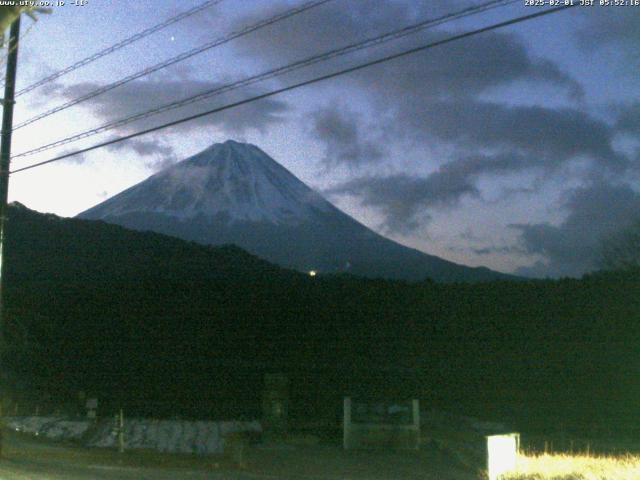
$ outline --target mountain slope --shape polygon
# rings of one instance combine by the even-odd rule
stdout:
[[[104,415],[122,408],[132,416],[170,417],[178,414],[200,419],[261,415],[262,374],[280,371],[291,375],[291,415],[305,421],[341,411],[343,396],[421,398],[425,404],[492,416],[512,411],[526,426],[552,428],[559,419],[582,427],[599,415],[619,415],[620,426],[636,420],[640,388],[634,362],[640,328],[640,278],[637,272],[615,272],[577,279],[469,284],[404,283],[343,276],[311,276],[275,267],[235,247],[208,247],[150,232],[138,232],[102,222],[67,219],[38,213],[16,205],[10,208],[5,249],[3,338],[1,379],[10,373],[15,387],[24,393],[21,410],[45,409],[48,395],[59,404],[71,400],[82,390],[98,397]]]
[[[374,232],[333,206],[256,146],[228,141],[213,146],[186,160],[166,169],[79,215],[82,219],[98,219],[138,230],[150,230],[205,244],[235,244],[262,258],[285,267],[306,271],[315,270],[328,273],[347,272],[358,275],[408,280],[421,280],[428,277],[438,281],[484,281],[510,277],[484,268],[470,268],[405,247]]]

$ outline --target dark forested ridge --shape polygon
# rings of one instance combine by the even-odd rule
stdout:
[[[251,416],[258,413],[262,375],[269,371],[286,371],[292,378],[292,415],[334,415],[339,398],[346,393],[376,396],[419,396],[427,405],[541,424],[562,421],[582,423],[599,419],[638,420],[640,313],[640,277],[637,271],[600,273],[577,279],[469,284],[408,283],[343,276],[312,277],[276,267],[234,247],[208,247],[153,233],[136,232],[105,223],[48,216],[14,205],[10,210],[6,255],[6,348],[4,361],[17,394],[32,398],[47,394],[62,400],[83,389],[99,396],[105,405],[122,405],[137,415]]]

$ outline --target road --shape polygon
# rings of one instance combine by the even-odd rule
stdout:
[[[0,480],[87,480],[91,479],[126,480],[178,480],[182,479],[197,480],[257,480],[261,478],[268,479],[274,477],[262,476],[258,477],[254,474],[225,469],[215,462],[207,462],[202,459],[183,456],[184,461],[180,462],[178,456],[169,456],[169,463],[174,465],[157,468],[150,464],[154,457],[163,458],[160,454],[145,455],[134,452],[129,452],[120,457],[116,452],[87,449],[45,441],[8,431],[4,435],[3,457],[0,461]],[[193,464],[193,468],[189,468],[189,464]]]
[[[33,462],[19,462],[12,460],[5,460],[0,466],[0,477],[4,480],[81,480],[98,479],[121,480],[175,480],[182,479],[205,480],[254,480],[258,478],[269,478],[267,477],[258,477],[254,475],[229,472],[203,472],[199,471],[154,469],[145,467],[127,467],[99,465],[76,466],[70,465],[56,465]]]
[[[253,448],[246,455],[247,468],[239,470],[222,457],[202,457],[134,451],[121,454],[107,449],[91,449],[50,442],[9,431],[4,434],[3,457],[0,461],[0,480],[92,480],[96,479],[119,480],[350,480],[388,480],[401,478],[409,480],[458,480],[477,479],[477,475],[466,469],[462,469],[447,459],[433,452],[344,451],[336,446],[328,446]]]

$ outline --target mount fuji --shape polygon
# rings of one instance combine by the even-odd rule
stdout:
[[[346,272],[356,275],[416,281],[428,278],[438,281],[483,281],[514,278],[488,269],[467,267],[403,246],[376,233],[335,207],[256,146],[229,140],[212,146],[189,158],[157,173],[142,182],[79,214],[78,218],[104,221],[136,230],[149,230],[204,244],[235,244],[260,257],[282,266],[299,270],[326,273]]]

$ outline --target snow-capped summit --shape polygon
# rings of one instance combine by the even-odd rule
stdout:
[[[360,275],[411,280],[430,278],[443,281],[490,280],[507,276],[482,268],[469,268],[405,247],[374,232],[333,206],[256,146],[231,141],[212,145],[203,151],[156,174],[102,203],[80,214],[80,218],[102,220],[136,230],[150,230],[205,244],[235,244],[258,256],[277,264],[307,272],[347,272]]]
[[[152,212],[184,220],[201,217],[210,220],[223,217],[230,222],[247,221],[253,222],[294,223],[310,219],[318,212],[326,212],[332,209],[330,204],[256,146],[229,140],[223,143],[217,143],[184,161],[170,167],[82,214],[83,218],[96,218],[117,217],[135,213]]]

